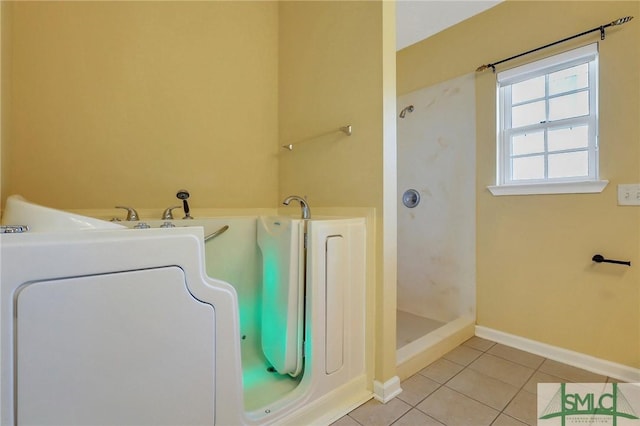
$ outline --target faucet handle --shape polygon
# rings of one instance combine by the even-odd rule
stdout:
[[[126,220],[129,221],[137,221],[139,220],[139,216],[135,209],[131,208],[132,207],[120,206],[115,206],[115,208],[118,208],[127,210],[127,215]]]
[[[182,207],[179,205],[177,206],[173,206],[166,209],[164,211],[161,218],[163,220],[173,220],[174,218],[172,212],[173,208],[174,209]]]

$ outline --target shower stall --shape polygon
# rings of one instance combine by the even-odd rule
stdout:
[[[475,87],[473,75],[466,75],[400,96],[397,103],[398,207],[397,357],[398,370],[401,378],[414,373],[472,335],[475,322],[475,195],[476,191],[475,166],[476,157],[475,136]]]

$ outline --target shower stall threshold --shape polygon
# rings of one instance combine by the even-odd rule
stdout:
[[[462,343],[475,335],[475,319],[470,317],[461,317],[449,322],[416,340],[398,349],[396,355],[397,374],[401,380],[408,378],[439,358]]]

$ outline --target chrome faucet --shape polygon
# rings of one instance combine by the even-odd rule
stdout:
[[[164,220],[172,220],[174,219],[172,211],[174,209],[182,207],[178,205],[179,206],[173,206],[165,209],[162,215],[161,219]]]
[[[307,202],[304,198],[294,195],[293,195],[284,199],[283,204],[288,206],[291,201],[298,201],[300,204],[302,211],[302,219],[310,219],[310,208]]]
[[[136,210],[130,207],[122,206],[115,206],[115,208],[123,209],[127,210],[127,214],[126,221],[137,221],[139,220],[139,216]]]

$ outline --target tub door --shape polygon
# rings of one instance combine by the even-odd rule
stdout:
[[[295,377],[302,371],[304,315],[304,221],[285,217],[259,217],[257,229],[257,242],[262,253],[263,263],[261,342],[263,352],[270,364],[281,374],[289,374]]]
[[[183,270],[177,266],[25,283],[19,290],[16,297],[16,424],[59,425],[107,425],[124,424],[147,425],[214,424],[215,379],[214,320],[213,306],[195,300],[187,289]]]

